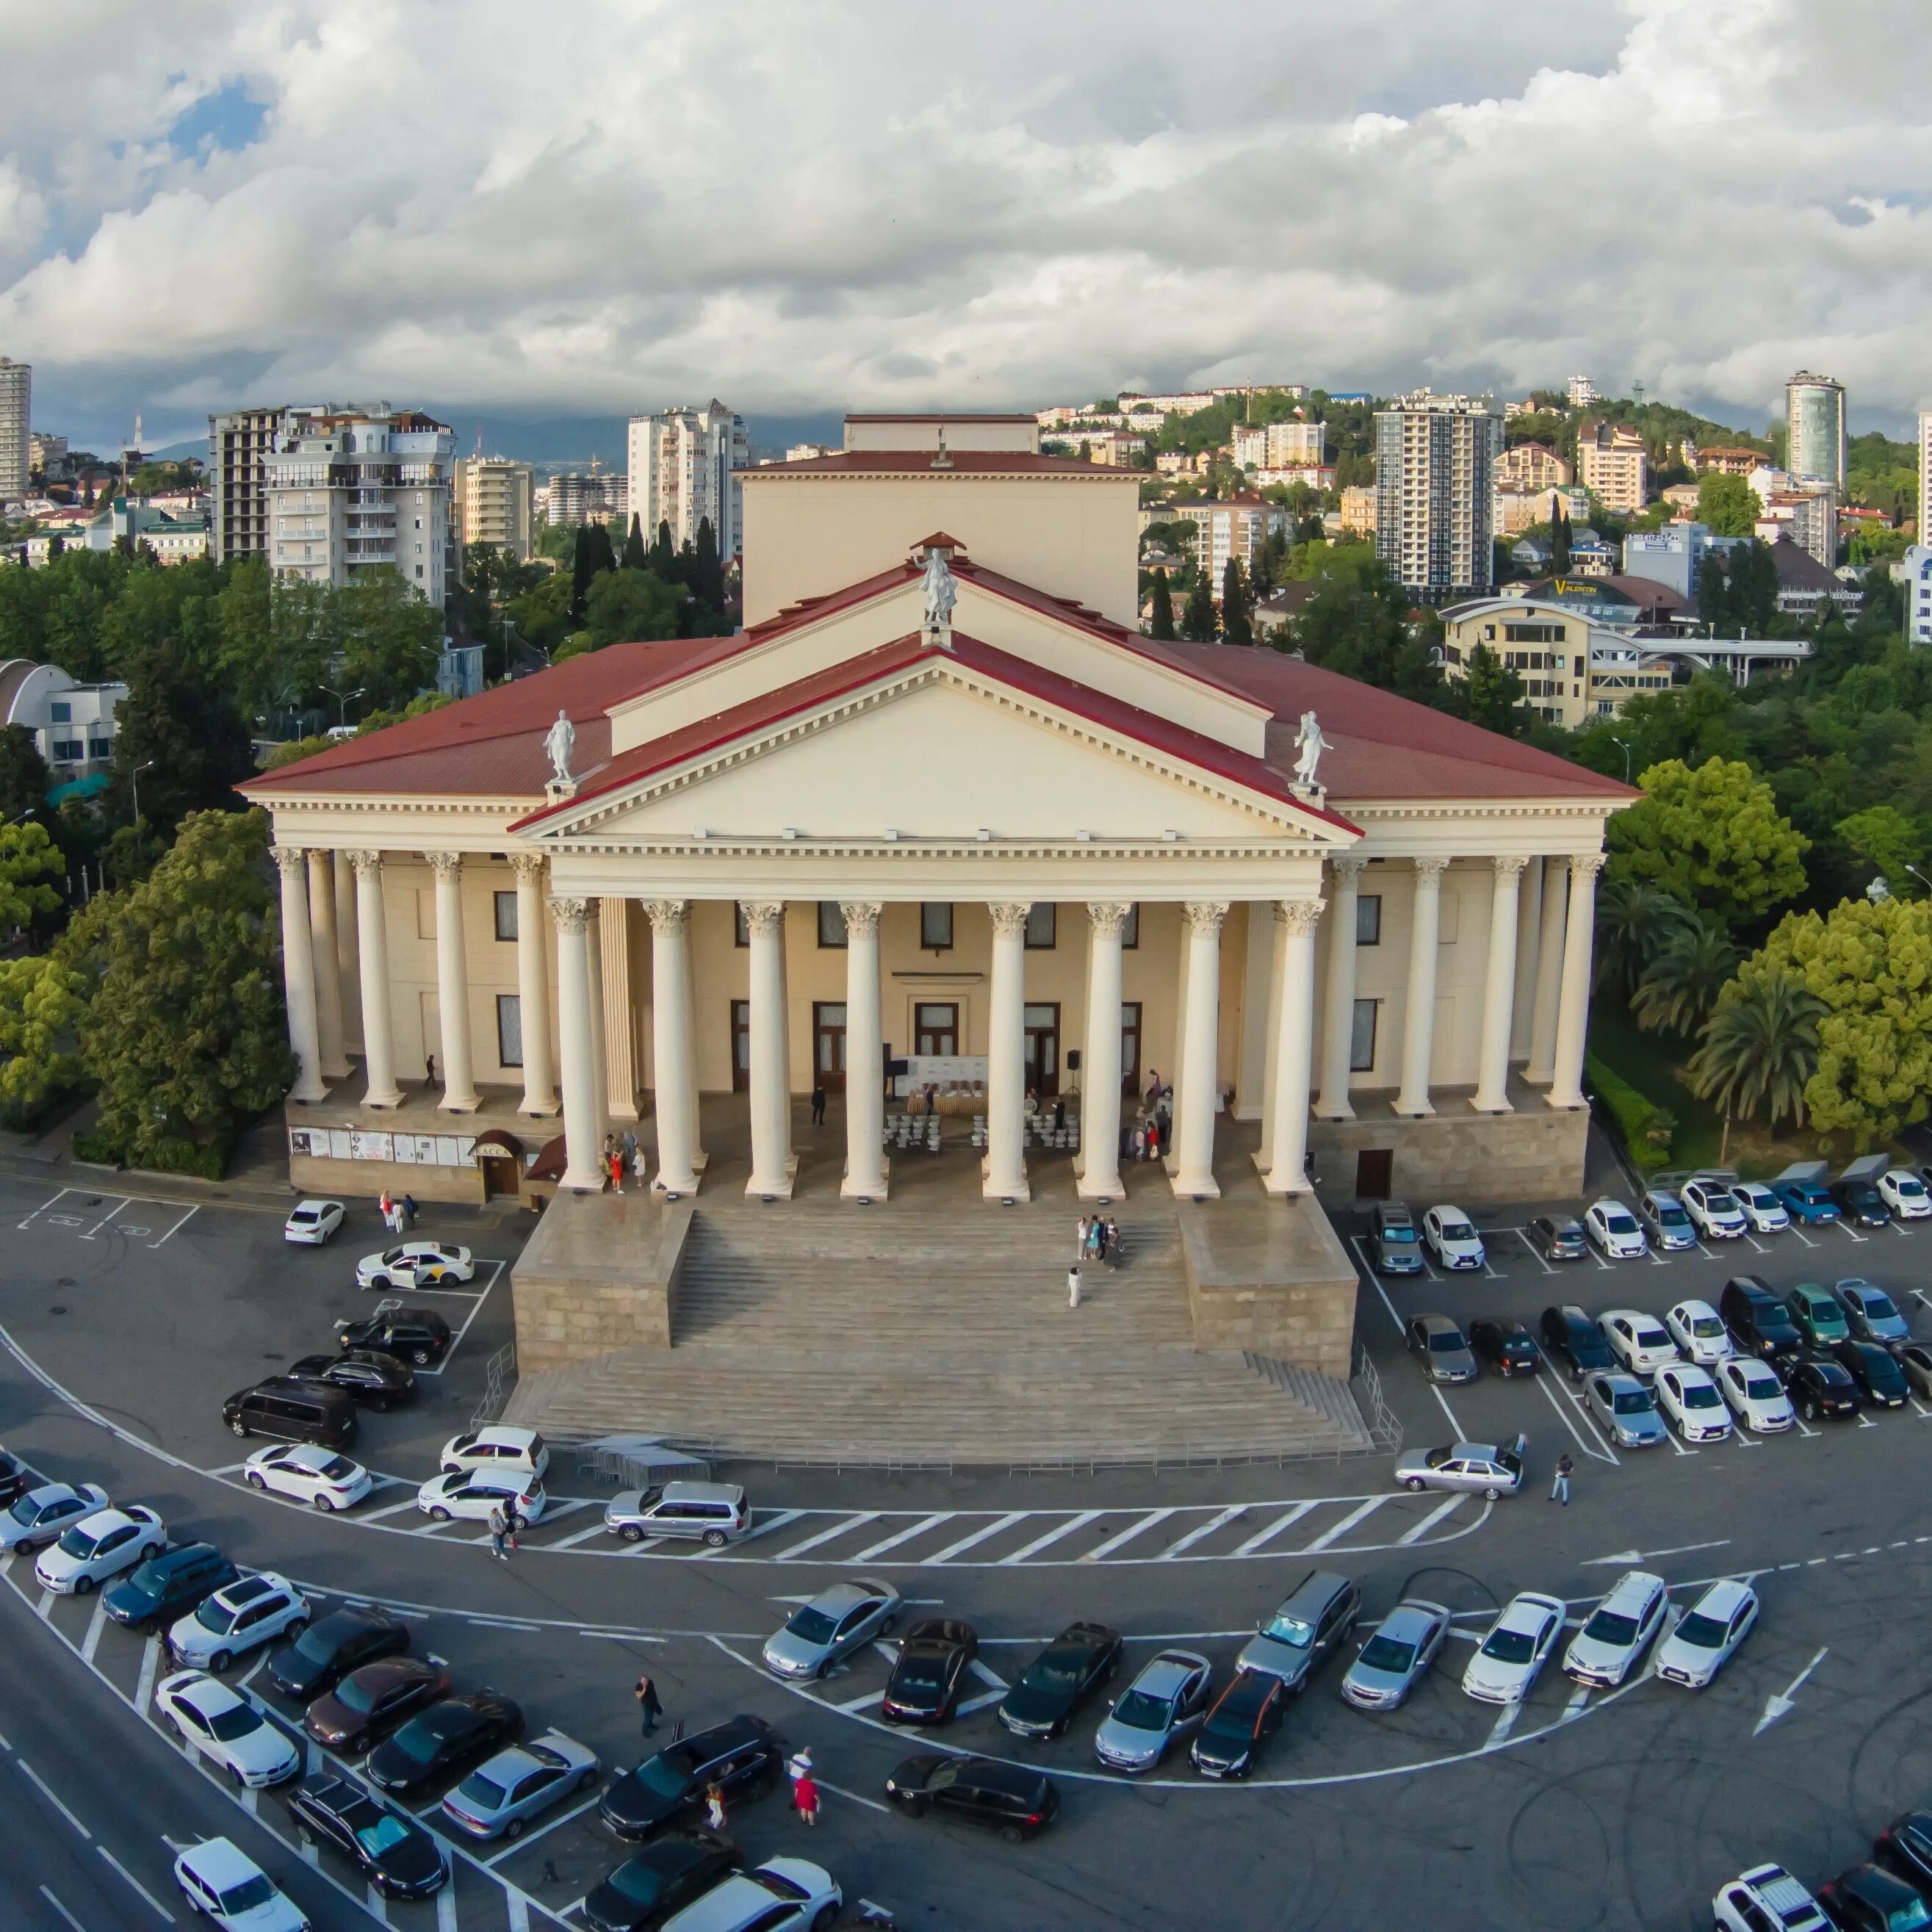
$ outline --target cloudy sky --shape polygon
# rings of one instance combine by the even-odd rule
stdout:
[[[1855,428],[1901,428],[1932,396],[1932,119],[1925,111],[1932,9],[1917,0],[994,0],[916,7],[901,0],[244,0],[154,5],[0,0],[0,351],[35,364],[36,423],[109,447],[142,410],[150,445],[194,434],[207,410],[248,402],[382,396],[468,416],[607,418],[713,393],[766,417],[847,407],[1028,406],[1115,388],[1272,377],[1346,388],[1527,388],[1579,371],[1760,424],[1800,364],[1848,383]]]

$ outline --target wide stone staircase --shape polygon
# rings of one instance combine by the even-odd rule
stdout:
[[[933,1215],[792,1203],[782,1208],[700,1204],[694,1215],[675,1286],[671,1349],[632,1348],[522,1378],[506,1415],[561,1440],[643,1432],[720,1456],[856,1466],[1042,1466],[1258,1461],[1366,1449],[1370,1442],[1349,1390],[1338,1381],[1268,1358],[1194,1346],[1177,1220],[1172,1203],[1121,1204],[1122,1260],[1117,1269],[1085,1269],[1082,1306],[1069,1308],[1066,1276],[1073,1237],[1035,1214]]]

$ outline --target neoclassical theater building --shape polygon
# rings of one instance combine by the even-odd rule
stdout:
[[[1114,1200],[1150,1184],[1211,1208],[1234,1166],[1275,1197],[1516,1198],[1580,1185],[1587,1114],[1581,1090],[1594,897],[1606,818],[1633,794],[1588,771],[1268,649],[1151,642],[1138,630],[1137,476],[1040,454],[1031,418],[850,416],[842,452],[744,472],[743,630],[726,639],[620,644],[322,753],[244,788],[274,817],[291,1033],[302,1072],[289,1108],[292,1178],[313,1190],[461,1199],[514,1190],[546,1147],[566,1192],[602,1190],[606,1134],[635,1132],[658,1198],[732,1192],[782,1203],[807,1184],[850,1204],[889,1197],[900,1094],[938,1084],[988,1201],[1025,1203],[1045,1159],[1027,1109],[1062,1097],[1080,1130],[1070,1168],[1082,1196]],[[1174,1090],[1162,1166],[1121,1173],[1123,1136],[1154,1072]],[[814,1085],[826,1088],[843,1143],[799,1132]]]

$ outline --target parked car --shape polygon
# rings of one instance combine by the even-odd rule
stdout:
[[[1060,1808],[1059,1792],[1051,1779],[1035,1770],[986,1757],[922,1754],[902,1760],[886,1780],[886,1796],[904,1814],[917,1819],[929,1814],[950,1821],[968,1823],[993,1831],[1009,1844],[1016,1844],[1036,1836],[1052,1822]]]
[[[1107,1768],[1134,1774],[1155,1769],[1171,1743],[1198,1727],[1208,1706],[1211,1672],[1207,1660],[1196,1653],[1166,1648],[1145,1664],[1097,1728],[1094,1743],[1096,1757]]]
[[[1676,1195],[1664,1189],[1650,1189],[1640,1196],[1636,1214],[1652,1246],[1661,1252],[1693,1249],[1697,1244],[1696,1230],[1683,1204]]]
[[[1667,1329],[1654,1318],[1636,1310],[1615,1308],[1599,1317],[1599,1324],[1613,1354],[1626,1372],[1639,1376],[1648,1376],[1664,1365],[1678,1358],[1676,1347]]]
[[[266,1668],[268,1679],[278,1692],[307,1706],[336,1687],[350,1672],[382,1659],[406,1654],[411,1642],[407,1624],[390,1612],[373,1605],[346,1605],[316,1620],[292,1642],[271,1654]]]
[[[154,1630],[178,1620],[209,1595],[238,1580],[239,1572],[215,1546],[205,1542],[192,1542],[164,1550],[112,1585],[103,1594],[102,1604],[109,1618],[123,1627],[143,1631]]]
[[[1432,1207],[1426,1212],[1423,1222],[1423,1239],[1440,1266],[1448,1271],[1480,1271],[1487,1265],[1484,1244],[1468,1216],[1460,1208],[1445,1204]]]
[[[1788,1210],[1774,1190],[1763,1182],[1742,1182],[1735,1184],[1732,1191],[1753,1234],[1772,1234],[1787,1232],[1791,1223]]]
[[[1619,1201],[1606,1198],[1593,1203],[1583,1217],[1588,1237],[1604,1254],[1611,1258],[1642,1258],[1648,1252],[1648,1238],[1630,1210]]]
[[[1528,1696],[1564,1628],[1568,1611],[1563,1600],[1532,1592],[1517,1594],[1504,1607],[1465,1669],[1462,1686],[1466,1694],[1478,1702],[1505,1705],[1520,1702]]]
[[[1667,1604],[1667,1587],[1660,1576],[1634,1570],[1620,1577],[1568,1645],[1562,1664],[1564,1672],[1577,1682],[1598,1688],[1613,1688],[1622,1683],[1663,1624]]]
[[[1544,1354],[1564,1367],[1573,1382],[1580,1382],[1587,1372],[1615,1367],[1616,1360],[1595,1321],[1574,1304],[1545,1308],[1539,1322],[1539,1334]]]
[[[346,1510],[371,1492],[374,1478],[364,1466],[333,1450],[312,1444],[301,1444],[262,1449],[250,1455],[244,1467],[244,1479],[251,1488],[290,1496],[323,1512]]]
[[[651,1932],[682,1907],[712,1891],[721,1880],[740,1868],[738,1849],[728,1840],[707,1831],[664,1833],[625,1862],[590,1892],[580,1910],[592,1932]]]
[[[218,1838],[184,1847],[176,1858],[173,1870],[176,1882],[194,1914],[207,1918],[223,1932],[310,1932],[310,1922],[230,1839]]]
[[[1404,1599],[1390,1610],[1361,1646],[1341,1682],[1342,1699],[1358,1708],[1367,1710],[1391,1710],[1402,1704],[1438,1653],[1452,1627],[1451,1612],[1444,1606],[1424,1598]]]
[[[1889,1347],[1900,1346],[1911,1340],[1911,1329],[1890,1296],[1876,1286],[1860,1277],[1840,1278],[1834,1286],[1833,1294],[1845,1311],[1850,1334],[1856,1339],[1876,1342]]]
[[[397,1358],[370,1350],[349,1349],[334,1354],[319,1353],[300,1358],[285,1372],[287,1379],[317,1383],[340,1390],[364,1406],[384,1414],[410,1401],[416,1392],[413,1370]]]
[[[1395,1466],[1394,1478],[1402,1486],[1416,1492],[1433,1489],[1482,1493],[1491,1502],[1520,1490],[1523,1478],[1523,1461],[1528,1448],[1527,1437],[1520,1433],[1509,1444],[1458,1443],[1428,1449],[1406,1451]]]
[[[1031,1740],[1046,1740],[1060,1736],[1085,1698],[1116,1674],[1124,1650],[1121,1634],[1108,1626],[1082,1620],[1067,1627],[1031,1660],[998,1707],[998,1720],[1012,1735]]]
[[[1733,1357],[1720,1364],[1714,1376],[1720,1393],[1738,1422],[1756,1433],[1783,1432],[1795,1426],[1796,1415],[1783,1384],[1772,1370],[1753,1357]]]
[[[481,1690],[445,1697],[415,1716],[371,1750],[363,1769],[368,1780],[392,1794],[408,1795],[521,1738],[525,1720],[516,1702],[493,1691]]]
[[[1238,1670],[1209,1710],[1190,1748],[1190,1761],[1200,1775],[1216,1780],[1244,1778],[1251,1773],[1267,1741],[1279,1729],[1290,1693],[1280,1678],[1268,1671],[1244,1669]]]
[[[604,1514],[604,1528],[626,1541],[636,1543],[649,1538],[699,1540],[711,1549],[722,1548],[749,1533],[752,1514],[744,1488],[737,1485],[705,1481],[674,1481],[658,1486],[621,1491],[607,1504]]]
[[[1772,1190],[1792,1222],[1807,1226],[1835,1222],[1840,1218],[1840,1208],[1826,1186],[1820,1180],[1783,1179],[1774,1183]]]
[[[1917,1932],[1932,1925],[1932,1910],[1917,1888],[1873,1862],[1852,1866],[1818,1888],[1818,1903],[1842,1932]]]
[[[736,1873],[664,1922],[664,1932],[828,1932],[842,1908],[843,1892],[827,1870],[800,1858],[782,1856],[772,1858],[751,1870]]]
[[[1372,1214],[1369,1238],[1370,1251],[1378,1270],[1387,1275],[1412,1275],[1425,1272],[1418,1232],[1407,1203],[1388,1200],[1377,1204]]]
[[[0,1509],[4,1509],[38,1484],[38,1479],[17,1457],[0,1448]]]
[[[1834,1296],[1818,1284],[1800,1283],[1788,1293],[1786,1304],[1802,1340],[1815,1349],[1828,1351],[1850,1334],[1845,1311]]]
[[[540,1479],[509,1469],[500,1473],[469,1470],[431,1478],[419,1487],[416,1507],[434,1521],[464,1520],[486,1522],[498,1508],[507,1513],[512,1508],[526,1525],[539,1521],[548,1507],[548,1496]]]
[[[1660,1445],[1667,1439],[1652,1391],[1634,1376],[1619,1370],[1593,1374],[1583,1384],[1586,1404],[1617,1447],[1630,1450]]]
[[[1826,1418],[1843,1420],[1855,1418],[1860,1406],[1856,1385],[1848,1372],[1836,1361],[1808,1358],[1796,1364],[1786,1379],[1787,1391],[1797,1412],[1808,1422]]]
[[[500,1424],[491,1424],[455,1435],[446,1442],[440,1454],[440,1467],[446,1474],[466,1471],[542,1477],[550,1466],[549,1450],[540,1433],[530,1429]]]
[[[1544,1260],[1556,1264],[1588,1258],[1588,1241],[1582,1222],[1568,1216],[1538,1216],[1528,1223],[1524,1232],[1529,1244]]]
[[[1501,1377],[1536,1373],[1542,1360],[1535,1342],[1523,1324],[1513,1316],[1479,1317],[1470,1322],[1468,1336],[1471,1348],[1480,1361],[1488,1364]]]
[[[308,1627],[310,1613],[308,1600],[292,1583],[274,1573],[265,1570],[248,1576],[206,1598],[192,1613],[171,1624],[167,1634],[167,1649],[180,1664],[219,1673],[226,1670],[236,1656],[284,1636],[296,1636]]]
[[[344,1203],[332,1200],[306,1199],[299,1202],[290,1213],[284,1226],[284,1241],[289,1244],[326,1245],[340,1227],[346,1214]]]
[[[304,1720],[306,1732],[322,1745],[346,1756],[359,1756],[446,1694],[451,1684],[446,1668],[441,1664],[392,1652],[355,1666],[309,1703]]]
[[[84,1595],[164,1550],[166,1541],[165,1526],[158,1513],[142,1505],[130,1504],[124,1508],[99,1510],[69,1525],[54,1545],[44,1551],[35,1562],[34,1578],[42,1588],[60,1594]]]
[[[1266,1619],[1239,1654],[1238,1667],[1265,1670],[1281,1678],[1291,1691],[1304,1690],[1322,1662],[1340,1648],[1361,1608],[1360,1586],[1353,1580],[1319,1568],[1309,1572]]]
[[[1908,1221],[1932,1217],[1932,1197],[1920,1177],[1906,1168],[1894,1168],[1880,1175],[1876,1184],[1882,1199],[1898,1218]]]
[[[1693,1364],[1678,1363],[1667,1365],[1657,1372],[1654,1387],[1659,1410],[1676,1426],[1684,1442],[1694,1443],[1723,1441],[1732,1433],[1730,1413],[1714,1380],[1706,1370]]]
[[[168,1675],[155,1687],[155,1705],[182,1739],[193,1750],[229,1774],[239,1788],[254,1790],[280,1784],[301,1774],[304,1757],[298,1745],[238,1694],[203,1672],[189,1670]]]
[[[1758,1276],[1739,1275],[1728,1281],[1720,1297],[1719,1311],[1739,1352],[1768,1362],[1781,1376],[1802,1353],[1802,1341],[1782,1300]]]
[[[473,1256],[467,1247],[430,1240],[419,1240],[404,1243],[359,1260],[356,1270],[356,1286],[360,1288],[386,1291],[470,1282],[476,1273]]]
[[[665,1746],[612,1779],[599,1800],[598,1814],[605,1826],[621,1839],[637,1841],[678,1822],[690,1822],[702,1813],[706,1789],[716,1784],[728,1807],[772,1789],[783,1774],[784,1742],[762,1718],[742,1714]]]
[[[1734,1352],[1732,1342],[1717,1311],[1706,1301],[1693,1298],[1677,1303],[1665,1315],[1663,1324],[1684,1360],[1709,1369]]]
[[[450,1881],[452,1867],[433,1836],[406,1812],[386,1804],[346,1778],[326,1778],[297,1789],[289,1798],[291,1817],[304,1843],[322,1844],[346,1858],[361,1876],[386,1898],[420,1899],[432,1896]]]
[[[1424,1314],[1412,1318],[1404,1328],[1405,1345],[1420,1363],[1430,1382],[1456,1384],[1474,1381],[1479,1372],[1476,1359],[1461,1328],[1445,1314]]]
[[[1830,1924],[1814,1898],[1784,1868],[1773,1863],[1752,1868],[1720,1889],[1712,1904],[1716,1932],[1831,1932]]]
[[[969,1668],[977,1653],[977,1634],[970,1625],[956,1619],[928,1618],[909,1626],[893,1664],[880,1706],[880,1716],[890,1723],[944,1724],[956,1716]]]
[[[839,1582],[827,1587],[799,1608],[762,1647],[764,1666],[780,1678],[794,1681],[825,1677],[845,1657],[892,1629],[901,1605],[900,1592],[891,1584],[874,1578]]]
[[[1840,1179],[1830,1186],[1831,1197],[1838,1207],[1842,1220],[1866,1228],[1876,1228],[1889,1226],[1892,1216],[1891,1208],[1874,1180],[1861,1177]]]
[[[1876,1862],[1924,1892],[1932,1893],[1932,1811],[1921,1809],[1904,1812],[1896,1817],[1874,1838],[1874,1856]]]
[[[1707,1239],[1721,1240],[1744,1238],[1748,1228],[1746,1213],[1730,1185],[1722,1180],[1701,1178],[1687,1181],[1678,1191],[1678,1198],[1694,1227]]]
[[[1915,1342],[1898,1348],[1898,1360],[1911,1388],[1919,1396],[1932,1396],[1932,1349]]]
[[[1695,1688],[1706,1688],[1757,1622],[1760,1601],[1749,1582],[1734,1579],[1720,1579],[1707,1587],[1657,1648],[1654,1675],[1660,1679]]]
[[[1850,1375],[1862,1402],[1866,1407],[1885,1408],[1906,1407],[1909,1396],[1909,1387],[1903,1368],[1892,1352],[1876,1342],[1846,1339],[1832,1350],[1832,1359]]]
[[[72,1523],[109,1506],[107,1492],[94,1485],[40,1484],[17,1496],[0,1520],[0,1552],[26,1555],[54,1543]]]
[[[266,1436],[289,1442],[309,1443],[333,1450],[345,1450],[353,1444],[358,1432],[356,1405],[351,1396],[338,1389],[286,1376],[273,1376],[230,1396],[223,1406],[222,1420],[238,1438]]]
[[[442,1800],[442,1812],[453,1828],[476,1840],[514,1839],[521,1835],[531,1821],[567,1796],[590,1789],[598,1776],[598,1760],[589,1748],[553,1729],[536,1739],[506,1749],[484,1762]]]
[[[377,1313],[363,1320],[343,1324],[338,1332],[341,1348],[370,1349],[398,1357],[418,1368],[438,1364],[447,1354],[453,1339],[447,1321],[431,1309],[404,1308]]]

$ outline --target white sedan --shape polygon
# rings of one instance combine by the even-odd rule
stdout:
[[[238,1786],[255,1790],[279,1784],[299,1774],[304,1754],[286,1735],[266,1720],[248,1700],[202,1671],[189,1670],[168,1676],[156,1688],[156,1704],[185,1742],[232,1776]]]
[[[1751,1231],[1760,1234],[1786,1232],[1790,1226],[1789,1214],[1770,1186],[1759,1182],[1740,1182],[1733,1187],[1732,1192]]]
[[[1691,1298],[1674,1305],[1664,1316],[1664,1324],[1678,1350],[1686,1360],[1700,1366],[1712,1368],[1736,1352],[1729,1333],[1716,1310],[1706,1300]]]
[[[1700,1232],[1708,1239],[1724,1240],[1743,1238],[1747,1228],[1745,1212],[1730,1186],[1719,1180],[1694,1180],[1684,1184],[1678,1196],[1686,1212]]]
[[[1528,1696],[1564,1628],[1568,1606],[1561,1600],[1533,1592],[1519,1593],[1504,1608],[1466,1668],[1462,1684],[1465,1694],[1478,1701],[1504,1705],[1520,1702]]]
[[[1620,1578],[1571,1641],[1563,1659],[1563,1671],[1578,1682],[1602,1689],[1621,1684],[1664,1623],[1668,1605],[1667,1589],[1663,1578],[1649,1573],[1631,1570]]]
[[[443,1445],[440,1460],[441,1469],[446,1474],[472,1469],[541,1477],[547,1472],[550,1458],[542,1436],[532,1430],[512,1426],[491,1425],[454,1436]]]
[[[1707,1687],[1754,1625],[1759,1615],[1759,1600],[1748,1582],[1724,1578],[1712,1584],[1683,1616],[1657,1652],[1654,1674],[1660,1678],[1696,1689]]]
[[[0,1553],[26,1553],[55,1542],[64,1529],[78,1520],[109,1505],[106,1492],[93,1484],[50,1484],[33,1489],[17,1498],[0,1518]]]
[[[1654,1385],[1659,1410],[1674,1424],[1685,1442],[1693,1443],[1722,1441],[1730,1436],[1732,1425],[1729,1412],[1709,1373],[1701,1366],[1685,1364],[1670,1364],[1658,1370]]]
[[[547,1506],[547,1497],[540,1479],[512,1472],[498,1474],[471,1470],[462,1470],[431,1478],[420,1486],[416,1506],[438,1522],[455,1520],[487,1521],[494,1508],[513,1507],[526,1525],[539,1520]]]
[[[310,1620],[309,1604],[292,1583],[275,1573],[264,1571],[242,1578],[213,1594],[170,1628],[167,1637],[168,1650],[180,1665],[219,1672],[226,1669],[236,1655],[284,1636],[292,1640],[306,1628]]]
[[[471,1282],[476,1272],[473,1256],[468,1247],[427,1240],[406,1242],[376,1254],[365,1256],[357,1264],[356,1286],[364,1289],[415,1288],[447,1283],[461,1284]]]
[[[1610,1348],[1625,1370],[1635,1376],[1647,1376],[1678,1358],[1676,1346],[1666,1328],[1654,1318],[1634,1309],[1614,1309],[1599,1317],[1599,1326]]]
[[[1881,1196],[1900,1219],[1909,1220],[1932,1217],[1932,1198],[1921,1179],[1908,1169],[1893,1168],[1880,1175],[1876,1184]]]
[[[1611,1258],[1642,1258],[1648,1252],[1648,1239],[1632,1211],[1622,1202],[1606,1198],[1593,1203],[1584,1216],[1586,1233],[1600,1251]]]
[[[1486,1250],[1470,1219],[1458,1208],[1444,1204],[1430,1208],[1423,1218],[1423,1238],[1439,1265],[1448,1271],[1480,1270],[1486,1266]]]
[[[130,1504],[125,1509],[100,1509],[70,1525],[55,1545],[42,1552],[35,1565],[35,1576],[42,1588],[60,1594],[82,1594],[166,1547],[166,1528],[160,1516],[145,1505]]]
[[[342,1225],[346,1210],[342,1202],[307,1198],[296,1204],[284,1224],[284,1242],[292,1244],[326,1245]]]
[[[1718,1365],[1714,1379],[1725,1402],[1740,1424],[1756,1433],[1781,1432],[1795,1426],[1796,1413],[1780,1382],[1771,1368],[1755,1358],[1734,1356]]]
[[[254,1490],[286,1495],[326,1513],[346,1510],[368,1496],[374,1487],[374,1477],[364,1466],[332,1450],[313,1444],[280,1444],[254,1453],[244,1466],[244,1480]]]
[[[176,1883],[194,1911],[226,1932],[310,1932],[310,1922],[238,1847],[226,1838],[214,1838],[186,1848],[177,1858],[173,1870]]]

